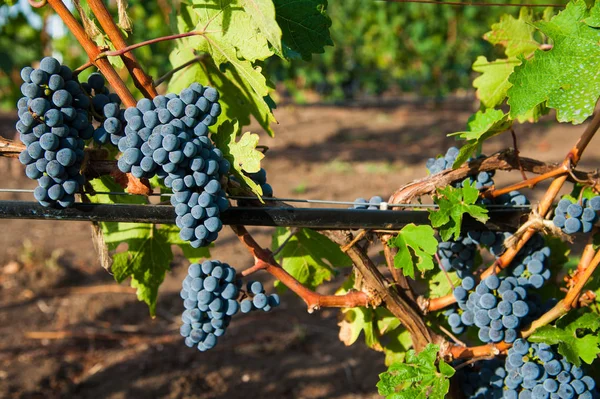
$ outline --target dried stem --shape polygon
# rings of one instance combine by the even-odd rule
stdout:
[[[523,181],[513,184],[503,188],[490,190],[484,193],[484,197],[490,198],[494,198],[512,191],[521,189],[526,188],[533,188],[538,184],[543,181],[563,175],[567,174],[570,170],[562,165],[557,168],[551,171],[535,177],[523,180]]]
[[[387,241],[382,239],[384,246],[384,254],[388,268],[397,286],[400,290],[403,295],[413,302],[416,302],[416,298],[414,293],[408,281],[407,277],[403,274],[402,270],[395,267],[394,262],[395,253],[397,252],[397,249],[389,247],[390,246],[386,245]]]
[[[116,49],[119,50],[126,48],[127,44],[120,30],[115,23],[111,15],[104,4],[103,0],[88,0],[88,4],[105,32]],[[120,54],[125,65],[133,79],[136,86],[146,98],[153,98],[158,94],[153,84],[151,77],[147,75],[141,67],[133,54],[129,50]]]
[[[274,259],[271,252],[261,247],[250,234],[244,226],[231,226],[231,228],[255,259],[255,265],[241,273],[244,277],[259,270],[264,270],[272,275],[303,299],[307,305],[309,313],[324,307],[368,307],[370,304],[370,299],[365,292],[357,291],[351,291],[344,295],[322,295],[308,289],[282,268]]]

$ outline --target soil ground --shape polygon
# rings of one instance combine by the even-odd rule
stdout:
[[[360,339],[353,347],[346,347],[337,339],[337,310],[323,310],[309,315],[299,299],[288,293],[282,296],[282,307],[268,314],[252,314],[234,318],[224,340],[213,350],[203,355],[184,346],[177,332],[181,305],[178,293],[187,264],[183,256],[177,256],[160,291],[157,318],[150,319],[146,306],[138,302],[130,287],[117,285],[98,263],[87,223],[13,220],[0,220],[0,397],[5,398],[311,398],[376,398],[377,375],[384,370],[382,354],[367,349]],[[270,147],[264,165],[276,195],[282,197],[345,200],[376,195],[388,196],[396,188],[425,174],[425,160],[444,151],[453,141],[444,134],[462,129],[475,106],[472,98],[453,99],[437,106],[416,102],[399,102],[371,107],[358,105],[336,106],[284,107],[277,111],[276,139],[262,137],[261,143]],[[519,127],[516,133],[522,155],[549,161],[560,161],[583,127],[555,124],[550,117],[544,123]],[[251,259],[230,232],[224,230],[212,255],[241,269],[250,266]],[[16,160],[0,159],[0,188],[34,188]],[[600,150],[594,141],[580,167],[588,170],[598,166]],[[510,135],[493,139],[484,149],[488,154],[513,144]],[[0,116],[0,135],[13,137],[14,114]],[[269,244],[269,228],[251,230],[265,246]],[[1,199],[32,200],[30,194],[0,194]],[[497,182],[519,180],[519,173],[498,175]],[[336,280],[322,288],[323,292],[334,292]],[[262,276],[264,282],[272,282],[267,276]]]

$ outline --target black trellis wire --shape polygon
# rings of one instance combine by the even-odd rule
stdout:
[[[303,227],[317,229],[341,230],[358,229],[398,230],[410,223],[429,225],[429,212],[422,210],[403,211],[381,210],[365,210],[330,208],[259,207],[238,206],[229,208],[221,214],[222,224],[231,225],[284,227]],[[174,224],[176,216],[173,206],[159,205],[107,204],[76,203],[73,207],[65,209],[44,208],[36,202],[22,201],[0,201],[0,219],[30,219],[72,221],[118,222]],[[507,209],[489,209],[489,221],[484,225],[465,214],[463,228],[470,230],[515,231],[528,213],[528,209]]]

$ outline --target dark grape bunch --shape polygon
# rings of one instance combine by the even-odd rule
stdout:
[[[262,284],[257,281],[249,281],[246,286],[248,298],[243,299],[240,304],[240,309],[242,313],[248,313],[254,310],[262,310],[266,312],[270,311],[273,307],[278,307],[280,303],[280,297],[276,294],[267,295]]]
[[[271,185],[267,183],[267,173],[265,169],[261,168],[258,172],[254,173],[249,173],[248,176],[256,183],[262,188],[263,196],[268,197],[273,197],[273,189]]]
[[[354,201],[354,205],[349,208],[350,209],[373,210],[379,210],[382,203],[384,202],[382,196],[372,196],[368,201],[364,198],[360,197]]]
[[[180,328],[180,333],[185,339],[185,344],[189,347],[197,346],[198,350],[203,352],[212,348],[217,344],[218,338],[224,335],[232,317],[241,310],[244,313],[260,309],[268,311],[275,307],[279,306],[280,300],[278,294],[266,295],[262,283],[255,281],[248,282],[247,287],[248,293],[241,292],[241,281],[237,279],[235,270],[229,265],[216,260],[206,260],[200,264],[194,263],[189,266],[187,275],[183,281],[180,295],[184,302],[184,311],[182,315],[183,324]],[[251,299],[243,299],[240,304],[237,299],[251,295]]]
[[[590,199],[584,198],[581,205],[573,202],[566,198],[561,199],[558,203],[553,220],[554,225],[562,229],[565,234],[585,233],[589,233],[592,229],[594,225],[598,220],[598,211],[600,211],[600,196],[596,196]]]
[[[514,399],[527,397],[533,399],[543,398],[558,399],[589,399],[597,397],[596,384],[593,378],[586,375],[582,369],[571,364],[550,346],[546,344],[531,344],[525,340],[519,338],[508,351],[505,366],[507,374],[504,380],[505,388],[503,394],[503,398]]]
[[[430,174],[435,174],[452,167],[458,156],[460,151],[457,147],[450,147],[444,156],[436,158],[429,158],[426,162],[426,167]],[[469,177],[454,186],[466,185],[467,183],[474,184],[478,190],[492,186],[494,173],[493,172],[481,171],[477,176]]]
[[[84,141],[92,137],[94,130],[89,118],[88,110],[90,100],[69,68],[52,57],[47,57],[41,60],[39,68],[24,67],[21,71],[21,76],[24,82],[20,89],[24,96],[18,102],[18,120],[16,128],[26,148],[19,156],[20,162],[26,166],[26,175],[30,178],[38,181],[38,186],[34,191],[34,197],[44,206],[70,207],[75,201],[75,194],[85,182],[80,170],[84,157]]]
[[[504,382],[507,372],[504,366],[504,362],[497,358],[478,362],[476,367],[470,368],[462,368],[457,371],[457,377],[460,383],[460,387],[466,399],[493,399],[502,398]]]
[[[110,93],[103,76],[99,73],[92,73],[88,78],[87,82],[82,83],[81,86],[91,99],[90,107],[93,118],[100,123],[99,127],[95,129],[93,138],[96,143],[103,144],[110,142],[116,146],[119,140],[124,134],[125,123],[124,116],[124,111],[121,107],[122,101],[116,93]]]
[[[216,345],[218,338],[224,334],[231,319],[239,310],[240,306],[237,300],[240,291],[240,282],[236,278],[235,269],[225,263],[215,260],[206,260],[202,264],[194,263],[188,267],[188,274],[183,281],[180,295],[184,302],[185,310],[182,315],[183,324],[180,329],[180,333],[185,339],[185,344],[189,347],[197,346],[198,350],[203,352],[212,348]]]
[[[156,175],[164,180],[165,185],[173,190],[171,201],[177,214],[176,223],[181,230],[180,237],[196,248],[206,245],[215,240],[222,226],[219,216],[229,205],[224,192],[221,187],[221,178],[229,172],[229,162],[223,158],[222,152],[215,147],[208,136],[208,127],[214,124],[221,110],[218,100],[218,92],[212,88],[195,83],[177,95],[156,96],[153,100],[143,99],[138,102],[136,107],[129,107],[124,112],[124,118],[127,123],[124,129],[125,135],[120,138],[118,147],[122,154],[118,161],[118,166],[121,171],[139,178],[148,178]]]

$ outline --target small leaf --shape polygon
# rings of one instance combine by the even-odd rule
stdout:
[[[479,191],[474,187],[474,183],[466,181],[463,187],[457,188],[450,186],[440,188],[439,187],[433,201],[439,206],[439,210],[430,211],[429,219],[431,220],[433,227],[438,229],[441,237],[443,241],[448,241],[454,234],[454,239],[458,239],[460,235],[463,216],[465,212],[481,223],[485,223],[488,219],[487,210],[483,207],[479,205],[475,205],[479,195]]]
[[[517,19],[510,15],[503,15],[498,23],[492,25],[492,30],[484,35],[484,39],[495,45],[501,45],[505,47],[505,52],[507,56],[512,57],[518,56],[524,54],[530,54],[539,48],[539,43],[534,38],[535,27],[532,25],[533,21],[533,12],[529,9],[525,8],[521,8],[519,18]]]
[[[558,352],[564,356],[571,363],[580,366],[582,360],[588,364],[592,363],[600,352],[600,338],[597,333],[600,328],[600,315],[593,313],[585,313],[572,321],[569,317],[559,320],[556,326],[545,326],[538,329],[528,338],[533,342],[542,342],[552,345],[558,344]]]
[[[446,272],[442,270],[428,279],[429,287],[429,298],[436,298],[448,295],[452,293],[454,287],[460,285],[461,279],[458,277],[457,272]]]
[[[504,113],[503,111],[494,109],[487,109],[479,111],[470,117],[468,124],[468,130],[452,133],[447,136],[459,136],[461,139],[468,140],[468,143],[463,146],[453,165],[454,168],[458,167],[464,163],[481,144],[486,140],[509,129],[512,123]]]
[[[223,156],[231,163],[231,172],[240,182],[251,190],[262,202],[262,188],[243,172],[254,173],[260,171],[260,161],[264,158],[264,154],[256,149],[259,140],[258,135],[247,132],[236,142],[237,133],[239,132],[239,125],[238,121],[234,119],[233,121],[225,121],[220,125],[216,134],[211,135],[211,137],[217,147],[223,152]]]
[[[502,103],[506,97],[508,90],[511,86],[509,82],[509,77],[514,70],[515,66],[520,65],[521,61],[514,57],[507,59],[500,59],[489,62],[485,56],[478,56],[471,69],[482,74],[473,81],[473,85],[477,90],[477,96],[485,107],[492,108]]]
[[[388,245],[399,249],[394,258],[394,266],[402,270],[406,276],[413,278],[416,277],[414,271],[415,265],[420,272],[433,269],[433,257],[437,249],[437,243],[434,230],[429,226],[423,225],[417,226],[413,224],[408,224],[400,231],[397,236],[389,240]]]
[[[454,373],[454,368],[440,360],[439,371],[435,364],[439,347],[433,344],[429,344],[417,355],[414,350],[407,351],[404,363],[395,363],[389,366],[387,371],[379,375],[380,380],[377,385],[379,394],[384,396],[388,399],[394,399],[401,398],[412,399],[416,398],[421,399],[443,399],[448,392],[449,388],[449,379]]]

